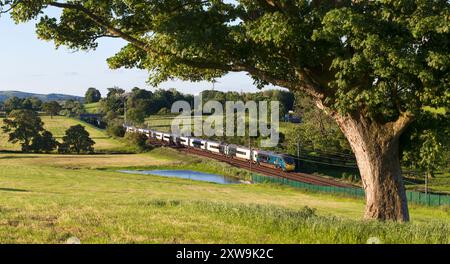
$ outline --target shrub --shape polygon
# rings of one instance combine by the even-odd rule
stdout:
[[[146,135],[138,133],[126,133],[125,135],[125,139],[128,143],[130,145],[134,146],[140,151],[144,151],[149,149],[149,147],[147,143],[148,138]]]
[[[106,131],[109,136],[116,137],[124,137],[126,132],[126,131],[122,124],[113,121],[108,124]]]

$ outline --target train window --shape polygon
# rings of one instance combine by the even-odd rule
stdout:
[[[197,147],[199,147],[203,145],[201,141],[194,141],[192,144]]]
[[[237,154],[243,155],[247,155],[249,153],[241,151],[236,151]]]
[[[259,159],[264,162],[267,162],[269,159],[269,157],[265,155],[259,155]]]
[[[283,156],[283,160],[288,164],[294,164],[294,159],[292,157],[288,156]]]

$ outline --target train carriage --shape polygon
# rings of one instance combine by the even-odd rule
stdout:
[[[189,147],[190,141],[189,137],[181,137],[181,136],[179,137],[180,143],[180,144],[184,146]]]
[[[156,132],[155,130],[154,134],[154,138],[155,138],[161,141],[163,140],[163,133],[161,132]]]
[[[190,147],[206,150],[206,140],[204,140],[196,138],[191,138],[190,141]]]
[[[206,148],[208,151],[216,153],[220,153],[220,147],[221,143],[212,141],[207,141],[206,144]]]
[[[251,161],[251,150],[249,148],[241,147],[237,146],[239,147],[236,147],[236,152],[235,157],[239,159],[250,161]]]
[[[173,139],[171,134],[165,133],[163,134],[163,138],[162,138],[164,142],[169,143],[169,144],[173,143]]]
[[[222,154],[230,158],[232,158],[236,156],[236,150],[237,146],[232,144],[222,144],[219,148],[221,154]]]
[[[293,158],[287,154],[283,154],[267,151],[258,150],[232,144],[223,143],[196,138],[186,137],[145,129],[138,128],[131,126],[124,126],[127,132],[145,134],[150,138],[152,138],[179,146],[190,147],[223,155],[229,158],[234,158],[251,162],[258,164],[260,166],[270,167],[283,170],[284,171],[295,171],[295,163]]]

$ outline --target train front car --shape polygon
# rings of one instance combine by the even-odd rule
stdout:
[[[276,169],[280,169],[284,171],[294,171],[295,169],[295,163],[293,158],[288,155],[284,154],[280,154],[272,152],[264,151],[258,151],[258,152],[255,157],[256,159],[256,163],[261,166],[274,168]]]
[[[285,171],[295,171],[296,167],[294,158],[288,155],[284,154],[280,156],[284,164],[284,169],[282,164],[282,169]]]

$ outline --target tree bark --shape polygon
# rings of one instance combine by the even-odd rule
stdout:
[[[400,163],[399,152],[399,137],[407,126],[411,122],[412,118],[405,115],[400,116],[397,121],[381,124],[363,116],[362,114],[348,115],[343,116],[337,113],[331,113],[331,115],[337,122],[340,128],[348,140],[356,157],[357,162],[366,196],[366,204],[364,216],[365,219],[375,219],[384,221],[389,220],[404,222],[409,221],[409,215],[406,194],[403,182]]]

